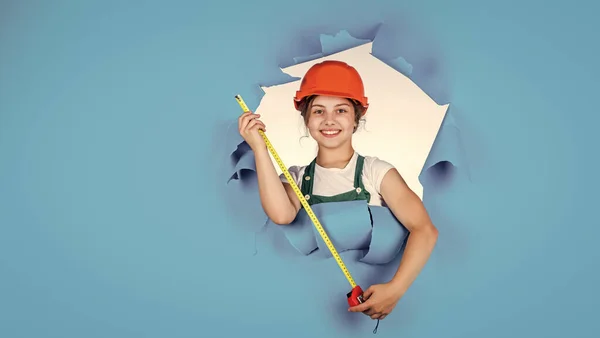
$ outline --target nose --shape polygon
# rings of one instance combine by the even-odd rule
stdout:
[[[326,115],[325,120],[325,124],[328,125],[332,125],[336,122],[334,122],[334,118],[335,114],[331,112],[328,112],[324,115]]]

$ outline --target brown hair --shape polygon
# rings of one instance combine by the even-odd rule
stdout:
[[[316,97],[316,95],[312,95],[302,100],[299,105],[299,109],[303,118],[305,125],[308,125],[308,121],[310,116],[308,113],[312,105],[312,103]],[[356,125],[353,132],[356,132],[357,127],[362,119],[365,109],[359,102],[354,100],[350,99],[352,105],[354,109],[355,115],[354,121]]]

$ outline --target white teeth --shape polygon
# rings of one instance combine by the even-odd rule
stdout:
[[[327,135],[334,135],[339,133],[339,131],[323,131],[321,132]]]

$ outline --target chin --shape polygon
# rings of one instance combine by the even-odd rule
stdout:
[[[320,146],[327,148],[336,148],[340,147],[344,145],[348,142],[351,141],[347,138],[338,137],[330,138],[322,137],[320,134],[319,136],[316,140]]]
[[[321,141],[323,140],[318,140],[317,142],[319,146],[319,147],[329,149],[335,149],[341,147],[343,144],[343,142],[332,142],[329,140]]]

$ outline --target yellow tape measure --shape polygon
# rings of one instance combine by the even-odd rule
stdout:
[[[259,130],[260,135],[263,137],[267,147],[290,184],[302,205],[327,246],[353,289],[357,286],[331,241],[305,198],[290,174],[288,170],[263,131]],[[236,95],[235,98],[244,112],[250,111],[240,95]]]

